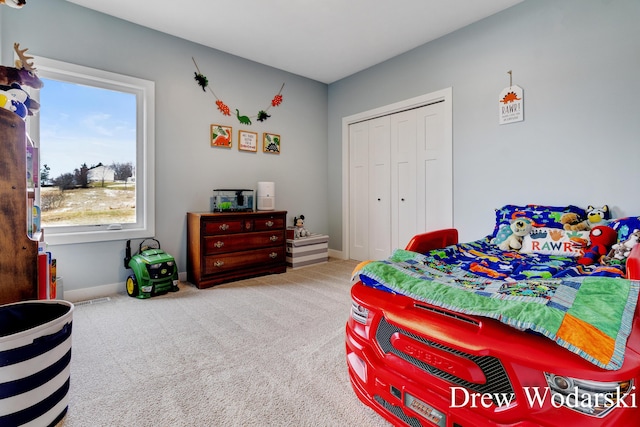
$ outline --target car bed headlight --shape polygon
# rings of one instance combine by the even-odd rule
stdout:
[[[369,313],[369,310],[353,301],[352,300],[351,316],[355,321],[366,326]]]
[[[548,385],[552,393],[551,400],[554,407],[564,406],[576,411],[595,417],[603,417],[616,407],[635,407],[635,395],[625,400],[635,388],[633,381],[611,382],[603,382],[579,379],[557,375],[545,372],[544,374]]]

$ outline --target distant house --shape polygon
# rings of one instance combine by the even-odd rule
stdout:
[[[87,178],[89,182],[115,182],[115,170],[107,166],[102,165],[98,166],[92,168],[88,170]]]

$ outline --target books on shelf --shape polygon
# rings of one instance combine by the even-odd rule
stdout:
[[[57,299],[57,262],[55,258],[53,258],[52,253],[41,250],[38,255],[38,299]]]

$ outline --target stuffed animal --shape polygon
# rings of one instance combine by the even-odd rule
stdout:
[[[562,215],[560,218],[560,222],[565,230],[577,231],[581,231],[586,229],[586,223],[582,224],[584,219],[578,214],[573,212],[562,213]]]
[[[38,77],[33,62],[33,57],[25,55],[28,48],[20,49],[18,43],[14,43],[14,49],[20,60],[16,60],[16,67],[12,67],[0,66],[0,85],[10,85],[15,82],[23,86],[27,86],[38,89],[43,87],[43,82]]]
[[[38,112],[40,108],[40,104],[29,96],[29,94],[17,83],[13,83],[9,86],[5,85],[0,85],[0,103],[4,100],[6,105],[8,100],[14,100],[23,104],[27,111],[28,115],[32,115]],[[16,113],[23,118],[26,118],[19,113]],[[4,108],[10,109],[5,106]],[[7,97],[5,99],[2,97]]]
[[[305,219],[304,215],[300,215],[299,217],[294,217],[294,238],[298,238],[310,236],[310,234],[308,230],[304,227],[304,219]]]
[[[590,232],[589,238],[590,242],[583,255],[577,260],[578,264],[585,265],[591,265],[600,262],[601,258],[608,253],[610,249],[617,241],[617,233],[613,228],[606,226],[595,226]]]
[[[10,95],[0,91],[0,108],[3,108],[13,112],[19,116],[24,120],[28,114],[28,110],[26,106],[21,102],[15,99]]]
[[[611,217],[610,212],[608,205],[604,205],[604,206],[600,208],[596,208],[592,206],[588,206],[586,210],[587,214],[587,219],[589,228],[592,229],[597,226],[606,225]]]
[[[590,230],[597,226],[606,225],[610,217],[610,211],[607,205],[597,208],[589,205],[586,210],[586,219],[576,222],[578,218],[569,216],[571,214],[563,214],[560,221],[564,224],[564,229],[575,231]]]
[[[522,246],[522,241],[525,236],[530,233],[532,226],[532,222],[530,219],[521,217],[522,218],[516,218],[511,221],[510,225],[503,225],[498,232],[495,238],[492,239],[490,243],[497,245],[500,249],[505,251],[512,250],[519,250]]]
[[[629,237],[627,240],[614,244],[608,254],[601,259],[601,263],[607,265],[619,265],[624,264],[626,260],[629,256],[632,250],[640,241],[640,230],[635,230]]]

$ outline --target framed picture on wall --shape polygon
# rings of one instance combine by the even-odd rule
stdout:
[[[257,152],[257,141],[258,133],[240,130],[238,140],[238,146],[239,150],[244,151],[248,151]]]
[[[232,148],[232,127],[215,124],[211,124],[210,129],[210,143],[212,147],[217,147]]]
[[[268,153],[279,154],[281,147],[281,140],[280,135],[271,133],[263,133],[263,152]]]

